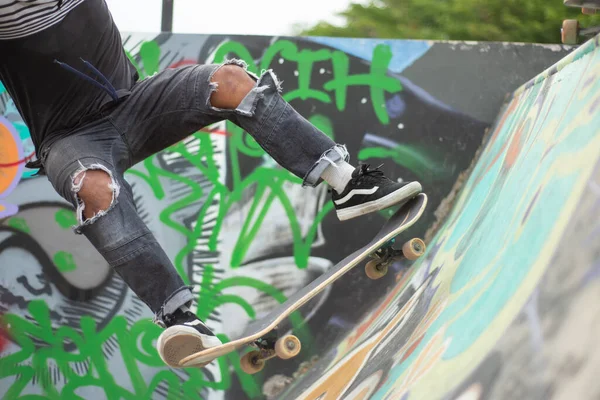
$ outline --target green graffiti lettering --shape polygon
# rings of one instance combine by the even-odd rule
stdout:
[[[20,217],[12,217],[7,220],[7,225],[22,232],[26,233],[30,233],[31,231],[25,219]]]
[[[77,225],[77,220],[74,212],[70,210],[62,209],[55,213],[55,220],[60,227],[64,229],[68,229],[73,226]]]
[[[223,361],[218,363],[224,380],[220,382],[208,382],[204,380],[202,372],[196,368],[186,369],[190,376],[189,382],[182,381],[176,373],[166,368],[155,350],[153,343],[161,332],[160,328],[147,319],[139,320],[129,328],[127,320],[122,316],[116,316],[103,328],[99,329],[94,319],[88,316],[81,316],[79,330],[68,326],[52,327],[48,305],[42,301],[31,301],[28,306],[32,321],[12,314],[4,315],[3,326],[20,347],[18,352],[1,357],[0,362],[0,379],[10,377],[18,378],[5,394],[5,399],[26,398],[22,394],[25,387],[35,381],[40,383],[44,391],[44,398],[56,399],[71,398],[83,398],[77,394],[77,390],[90,386],[103,390],[106,398],[138,399],[143,398],[152,398],[159,385],[167,386],[168,398],[180,398],[199,399],[198,390],[204,387],[211,387],[222,391],[231,385],[228,367]],[[116,371],[110,371],[104,350],[109,340],[120,344],[116,355],[122,358],[125,373],[129,379],[131,389],[124,389],[115,378]],[[148,385],[143,378],[142,364],[144,369],[151,367],[161,368]],[[245,388],[255,396],[259,393],[258,387],[250,382],[245,382]],[[55,373],[50,372],[56,369],[65,376],[66,384],[54,381]],[[76,366],[86,365],[87,373],[81,376]],[[65,343],[75,347],[74,351],[65,351]]]
[[[159,71],[159,66],[161,50],[158,44],[154,41],[148,41],[143,43],[140,49],[140,57],[142,58],[143,62],[144,69],[146,76],[151,76]]]
[[[389,124],[389,117],[385,105],[385,92],[396,93],[401,91],[402,87],[399,81],[392,77],[387,76],[387,69],[392,56],[389,46],[383,45],[378,45],[374,51],[369,74],[364,74],[348,75],[348,66],[347,55],[341,52],[336,52],[337,63],[334,62],[334,79],[326,83],[323,87],[327,90],[334,90],[336,93],[336,104],[339,110],[345,109],[347,87],[351,86],[362,85],[370,87],[371,97],[375,113],[382,124]]]
[[[298,89],[289,91],[283,96],[288,102],[298,98],[302,100],[314,99],[326,103],[330,103],[331,99],[328,94],[310,87],[313,64],[318,61],[326,61],[331,59],[331,52],[325,49],[315,51],[305,50],[298,52],[297,46],[292,42],[285,40],[281,40],[270,46],[266,51],[262,59],[261,66],[262,70],[269,68],[274,58],[279,54],[285,60],[297,62]]]
[[[77,267],[72,254],[64,251],[60,251],[54,254],[53,259],[54,263],[59,271],[64,272],[74,271]]]
[[[215,53],[214,60],[215,63],[219,63],[223,62],[227,60],[229,54],[235,55],[235,57],[245,61],[248,65],[248,70],[256,74],[260,73],[259,72],[257,66],[253,63],[253,58],[248,49],[242,44],[238,42],[234,41],[228,41],[219,47]]]
[[[297,89],[287,91],[283,96],[285,100],[289,102],[296,99],[304,100],[313,99],[327,104],[331,103],[331,96],[328,92],[333,92],[336,106],[340,111],[345,110],[346,104],[347,91],[350,86],[366,86],[370,88],[371,100],[376,117],[383,124],[388,124],[390,120],[385,105],[385,93],[397,93],[403,90],[401,83],[397,79],[387,76],[388,67],[392,57],[390,46],[381,44],[374,49],[369,73],[349,75],[349,56],[341,51],[331,51],[326,49],[298,51],[297,44],[287,40],[280,40],[271,45],[264,53],[259,70],[268,70],[277,56],[287,61],[295,62],[297,66],[298,85]],[[215,55],[215,62],[222,62],[228,55],[232,54],[245,61],[249,65],[248,69],[256,74],[259,68],[255,65],[251,54],[243,44],[233,41],[228,41],[219,48]],[[324,84],[322,88],[315,88],[311,86],[311,80],[314,62],[330,61],[332,65],[334,78]]]

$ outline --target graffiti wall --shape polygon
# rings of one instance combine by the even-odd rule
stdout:
[[[518,90],[507,104],[493,128],[493,133],[447,220],[429,245],[428,253],[408,272],[399,276],[399,284],[370,313],[301,379],[292,384],[283,398],[298,399],[502,399],[597,398],[600,386],[594,373],[600,365],[596,342],[600,334],[600,246],[599,242],[600,172],[600,36]]]
[[[4,344],[0,366],[0,392],[8,399],[37,394],[46,398],[154,398],[228,399],[261,398],[265,387],[294,376],[326,350],[343,338],[380,299],[372,294],[398,289],[394,280],[370,282],[358,268],[311,303],[292,324],[305,349],[298,358],[287,362],[272,361],[262,373],[252,377],[241,373],[237,354],[224,357],[203,369],[174,370],[164,367],[153,346],[161,330],[150,322],[150,313],[83,237],[72,234],[75,219],[71,206],[55,194],[46,178],[23,167],[33,152],[28,132],[4,87],[0,87],[0,294]],[[379,163],[390,177],[421,181],[429,197],[429,209],[409,235],[421,235],[436,219],[434,212],[451,190],[459,174],[468,167],[506,94],[570,52],[571,48],[552,46],[316,38],[125,34],[123,44],[143,79],[163,70],[188,64],[218,62],[234,57],[245,59],[254,73],[272,67],[283,82],[284,97],[311,122],[339,142],[347,144],[353,162]],[[226,341],[242,332],[249,321],[262,315],[364,243],[378,230],[389,211],[340,224],[336,219],[326,186],[302,188],[298,179],[279,167],[242,129],[228,122],[199,128],[192,136],[134,166],[125,176],[133,188],[138,210],[167,252],[183,279],[195,288],[198,315]],[[431,324],[446,303],[433,303],[435,307],[420,303]],[[363,328],[340,345],[340,356],[363,336]],[[437,265],[421,275],[434,282],[441,266]],[[428,299],[440,291],[420,286]],[[392,267],[396,273],[408,267],[400,262]],[[380,340],[369,329],[370,340]]]

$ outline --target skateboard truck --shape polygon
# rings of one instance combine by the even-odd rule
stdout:
[[[256,346],[257,350],[252,350],[240,358],[240,366],[243,371],[248,374],[254,374],[259,372],[264,368],[266,361],[277,356],[282,359],[287,359],[292,358],[299,354],[301,347],[301,342],[295,335],[288,335],[278,338],[277,327],[265,336],[261,337],[251,344],[252,348]]]
[[[586,37],[590,37],[600,33],[600,27],[581,28],[578,20],[572,19],[564,20],[561,30],[561,40],[563,44],[574,45],[578,43],[578,37],[581,36]]]
[[[406,242],[402,247],[402,249],[395,249],[393,246],[395,242],[395,238],[393,238],[369,257],[373,258],[365,265],[365,272],[368,278],[375,280],[379,279],[386,275],[389,266],[395,261],[405,258],[412,261],[415,260],[424,254],[426,247],[425,243],[420,238],[414,238]]]
[[[563,21],[561,32],[561,40],[563,44],[577,45],[579,36],[587,37],[591,37],[599,33],[600,33],[600,27],[596,27],[582,28],[580,25],[578,20],[574,19],[568,19]],[[582,14],[591,15],[596,14],[600,9],[600,0],[564,0],[564,5],[571,7],[581,8]]]

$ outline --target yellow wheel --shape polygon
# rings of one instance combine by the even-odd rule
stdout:
[[[248,374],[254,374],[259,372],[263,369],[265,365],[265,361],[260,358],[260,351],[254,350],[244,355],[240,360],[241,369]]]
[[[365,272],[368,278],[373,279],[371,280],[376,280],[381,278],[387,274],[388,267],[385,265],[377,265],[380,260],[374,259],[367,262],[365,268]]]
[[[282,359],[288,359],[294,357],[300,353],[301,347],[301,342],[296,336],[292,335],[288,335],[281,338],[276,341],[275,346],[275,352],[278,357]]]
[[[562,43],[565,44],[573,45],[577,44],[579,31],[579,22],[576,20],[564,20],[561,31],[561,35]]]
[[[426,246],[423,240],[416,238],[414,238],[404,244],[402,248],[403,255],[409,260],[416,260],[425,253]]]

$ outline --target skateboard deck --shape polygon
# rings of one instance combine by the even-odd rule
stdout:
[[[366,244],[349,255],[316,279],[264,316],[250,323],[245,330],[241,337],[219,346],[200,351],[181,360],[179,364],[183,367],[205,365],[222,356],[250,345],[258,349],[243,356],[241,360],[242,369],[248,373],[256,373],[264,367],[264,361],[275,356],[285,359],[293,357],[300,352],[301,343],[295,336],[290,335],[277,339],[276,331],[279,324],[330,285],[364,260],[371,257],[365,268],[367,276],[372,279],[377,279],[385,275],[387,268],[393,261],[402,257],[411,260],[416,259],[424,253],[426,244],[420,239],[414,238],[406,242],[401,250],[392,247],[395,238],[410,227],[421,217],[427,204],[427,196],[423,192],[407,202],[389,218],[377,234]]]

